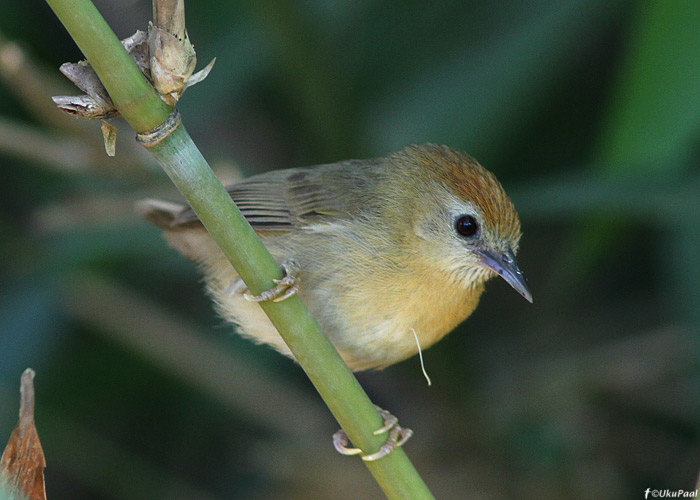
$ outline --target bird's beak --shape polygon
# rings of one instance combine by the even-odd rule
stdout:
[[[486,268],[496,273],[500,276],[519,293],[532,304],[533,300],[532,295],[528,283],[518,265],[512,250],[508,249],[506,252],[500,253],[493,252],[486,250],[477,250],[482,265]]]

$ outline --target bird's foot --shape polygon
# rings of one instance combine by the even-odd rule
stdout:
[[[398,425],[398,419],[388,411],[381,408],[375,405],[375,407],[384,421],[384,426],[374,432],[375,435],[390,432],[387,441],[376,453],[360,456],[365,461],[375,461],[389,454],[397,448],[403,445],[413,434],[412,430]],[[333,435],[333,443],[336,450],[340,453],[346,455],[357,455],[363,453],[361,449],[348,447],[349,441],[347,434],[341,429]]]
[[[299,265],[293,258],[287,258],[280,264],[286,275],[281,279],[277,279],[273,280],[276,286],[268,290],[263,291],[260,295],[256,296],[251,294],[247,287],[243,293],[245,299],[252,302],[266,302],[264,301],[280,302],[292,296],[298,292],[300,283],[300,278],[298,274],[299,270]]]

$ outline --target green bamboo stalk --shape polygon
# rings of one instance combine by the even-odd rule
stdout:
[[[149,149],[186,199],[253,294],[258,294],[274,285],[272,280],[282,278],[281,271],[254,231],[237,208],[194,144],[182,124],[163,140]],[[263,308],[334,415],[354,444],[368,454],[378,451],[386,440],[386,435],[374,435],[373,431],[383,426],[382,420],[368,397],[299,297],[294,296],[282,302],[261,304]],[[138,70],[97,10],[88,0],[46,0],[76,42],[97,73],[121,114],[138,133],[146,133],[161,125],[170,113],[168,106],[155,103],[159,98]],[[388,498],[392,500],[429,500],[434,498],[401,448],[376,461],[365,463]]]

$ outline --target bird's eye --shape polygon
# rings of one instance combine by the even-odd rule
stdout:
[[[455,224],[455,229],[461,236],[466,237],[472,237],[477,234],[479,229],[479,225],[474,217],[470,215],[461,215],[456,218]]]

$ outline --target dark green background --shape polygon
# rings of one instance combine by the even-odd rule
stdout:
[[[179,106],[191,135],[225,181],[271,169],[382,155],[411,143],[441,142],[470,152],[500,178],[521,214],[524,231],[519,260],[531,284],[536,302],[531,306],[499,279],[490,284],[478,310],[466,323],[423,355],[434,386],[427,387],[416,359],[359,378],[372,397],[417,432],[406,448],[438,499],[640,499],[645,488],[694,489],[700,458],[700,19],[700,3],[693,0],[624,1],[594,0],[475,2],[368,1],[218,2],[207,0],[188,4],[188,29],[202,67],[215,56],[218,60],[208,80],[186,92]],[[46,453],[49,499],[365,499],[382,497],[360,460],[336,455],[329,439],[336,426],[299,368],[276,353],[243,340],[213,314],[194,267],[166,246],[158,231],[137,219],[132,202],[147,197],[179,198],[152,160],[133,144],[133,132],[121,122],[117,159],[103,154],[98,124],[60,115],[47,96],[74,92],[56,69],[63,62],[81,59],[78,51],[43,2],[0,1],[0,441],[8,437],[16,421],[19,376],[27,365],[37,370],[37,422]],[[97,5],[121,38],[147,26],[150,3],[102,0]]]

